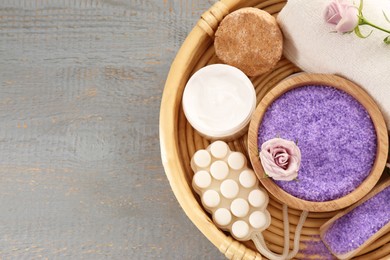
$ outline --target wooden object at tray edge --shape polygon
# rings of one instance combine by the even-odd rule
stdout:
[[[346,209],[340,212],[321,226],[320,229],[320,235],[322,240],[324,241],[323,236],[324,234],[335,221],[341,217],[348,213],[368,200],[386,188],[390,185],[390,178],[386,178],[388,179],[382,183],[374,188],[369,194],[357,203]],[[388,232],[389,232],[390,228],[390,222],[389,222],[367,240],[360,246],[354,250],[344,254],[334,254],[340,259],[350,259],[359,252],[365,248],[377,239]],[[330,249],[328,245],[324,242],[326,246]]]

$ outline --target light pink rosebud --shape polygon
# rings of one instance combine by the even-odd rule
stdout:
[[[325,8],[325,18],[326,22],[336,25],[336,31],[340,33],[344,33],[353,31],[357,27],[359,22],[358,11],[357,7],[353,5],[353,3],[347,0],[334,0]]]
[[[297,178],[298,172],[300,166],[301,158],[301,153],[299,148],[294,142],[290,141],[280,138],[274,138],[263,143],[259,154],[262,165],[266,174],[270,177],[276,180],[290,181]]]

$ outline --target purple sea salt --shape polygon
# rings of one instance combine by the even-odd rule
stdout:
[[[274,181],[277,185],[290,194],[296,197],[310,201],[327,201],[336,199],[344,196],[351,192],[362,183],[369,174],[375,160],[377,145],[376,133],[371,119],[365,108],[349,94],[330,86],[303,86],[286,92],[273,102],[266,111],[260,126],[258,136],[259,150],[263,142],[278,136],[285,139],[297,141],[302,155],[301,165],[297,181]]]
[[[310,258],[302,258],[302,260],[309,259],[313,259],[312,256],[315,256],[315,259],[320,260],[334,260],[336,259],[328,249],[322,241],[319,235],[312,235],[311,237],[310,235],[310,240],[302,240],[301,243],[305,246],[300,251],[300,253],[306,256],[310,256]]]
[[[323,236],[323,240],[334,253],[343,254],[351,251],[357,248],[361,245],[390,221],[390,188],[389,186],[375,196],[365,202],[337,220],[332,224]]]

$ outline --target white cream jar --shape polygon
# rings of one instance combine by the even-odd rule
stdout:
[[[256,94],[253,85],[247,76],[240,70],[232,66],[221,64],[215,64],[204,67],[196,72],[189,80],[184,90],[182,102],[184,112],[188,121],[201,135],[213,140],[217,139],[230,140],[237,138],[245,133],[256,106]]]

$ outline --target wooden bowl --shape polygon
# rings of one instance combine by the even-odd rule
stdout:
[[[209,10],[204,13],[183,44],[171,66],[166,82],[161,103],[160,118],[160,141],[162,162],[171,187],[178,201],[188,217],[205,236],[228,258],[253,260],[262,258],[251,241],[245,242],[239,242],[233,239],[229,234],[222,231],[214,225],[210,216],[202,207],[200,200],[191,187],[193,173],[190,167],[190,159],[196,150],[206,148],[211,142],[198,134],[187,121],[182,110],[181,100],[185,84],[193,73],[204,66],[220,62],[216,56],[213,45],[213,36],[219,23],[225,15],[240,8],[250,6],[260,8],[275,16],[285,5],[286,0],[221,0],[214,4]],[[319,235],[319,227],[338,212],[310,213],[303,227],[299,251],[295,259],[329,259],[329,255],[321,250],[322,246]],[[263,75],[250,78],[256,89],[258,103],[270,89],[282,80],[301,70],[283,58],[273,70]],[[268,247],[276,253],[282,253],[283,243],[283,220],[281,203],[270,194],[268,209],[272,216],[272,222],[269,228],[263,232]],[[357,255],[363,259],[377,259],[390,256],[390,248],[387,244],[390,240],[390,233],[387,233]],[[239,151],[247,155],[247,135],[228,143],[231,150]],[[295,230],[301,211],[289,209],[290,228],[291,232]],[[292,239],[290,243],[292,248]]]
[[[384,169],[387,158],[388,148],[388,140],[386,124],[381,113],[376,104],[366,92],[355,84],[343,78],[333,75],[301,73],[285,80],[276,85],[261,101],[256,109],[251,121],[249,129],[248,144],[249,156],[256,174],[266,189],[273,195],[282,202],[293,208],[315,212],[322,212],[338,210],[351,205],[359,200],[367,194],[375,185],[381,176]],[[268,108],[276,99],[286,92],[295,88],[298,88],[307,85],[322,85],[334,87],[347,93],[353,97],[365,107],[373,122],[377,137],[377,149],[374,164],[368,176],[355,190],[343,197],[333,200],[321,202],[317,202],[304,200],[291,195],[278,186],[271,178],[263,178],[265,174],[259,158],[258,130],[261,124],[262,119]]]

